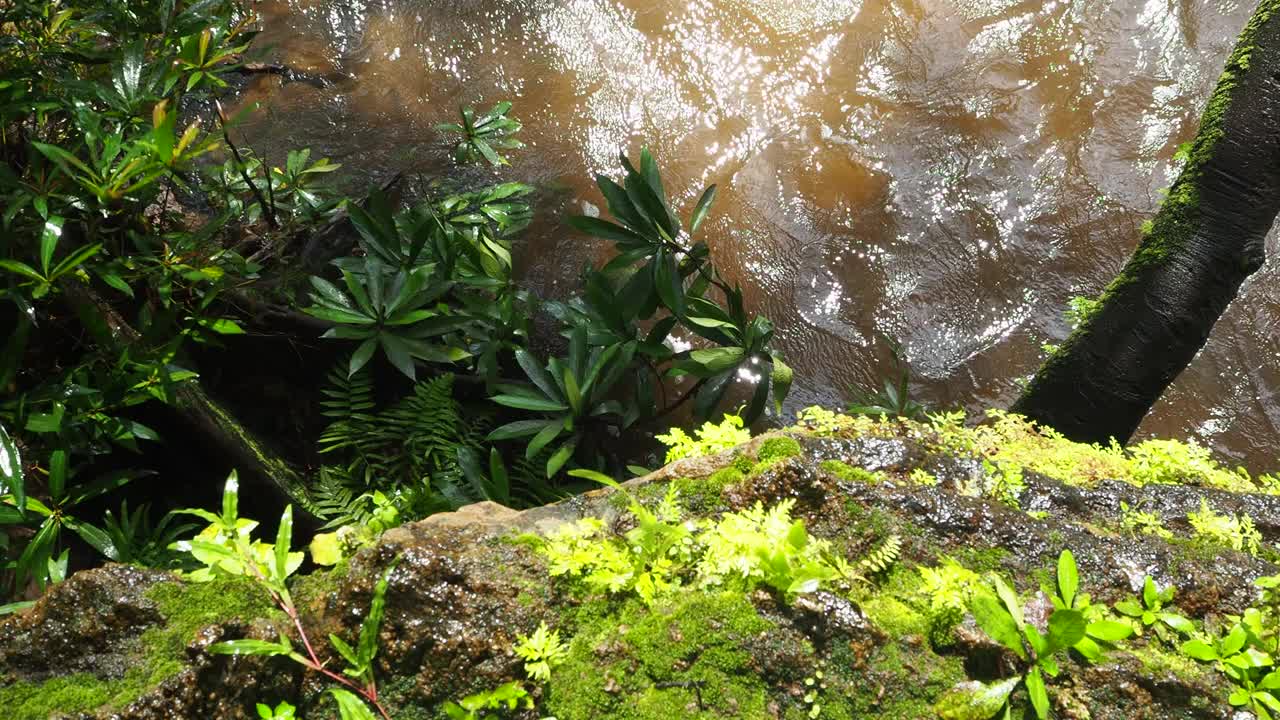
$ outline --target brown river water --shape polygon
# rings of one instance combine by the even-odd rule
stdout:
[[[602,203],[590,176],[615,170],[617,153],[649,145],[658,157],[668,189],[687,213],[703,186],[718,182],[721,196],[703,231],[718,264],[744,285],[751,308],[772,318],[798,379],[787,412],[814,403],[840,404],[849,386],[873,383],[890,368],[873,341],[878,330],[901,339],[913,373],[913,393],[930,407],[1005,407],[1043,358],[1040,343],[1062,339],[1069,330],[1061,315],[1070,296],[1097,294],[1122,265],[1178,168],[1174,151],[1194,135],[1199,113],[1253,4],[1232,0],[1034,1],[992,0],[350,0],[266,0],[258,5],[266,27],[258,42],[269,57],[334,80],[328,88],[259,76],[242,97],[263,106],[240,130],[252,146],[274,158],[303,145],[344,164],[354,187],[380,182],[398,171],[448,172],[449,147],[432,125],[453,119],[460,103],[480,107],[511,99],[529,145],[502,174],[547,188],[536,223],[515,245],[525,282],[546,297],[571,293],[581,264],[608,256],[608,246],[569,230],[562,217]],[[1280,346],[1280,261],[1260,270],[1218,325],[1208,346],[1145,420],[1141,434],[1200,439],[1231,461],[1258,472],[1280,466]]]

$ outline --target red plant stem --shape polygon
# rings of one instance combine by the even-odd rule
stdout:
[[[273,597],[277,604],[290,618],[304,646],[309,657],[309,668],[345,686],[358,693],[374,706],[382,717],[386,720],[391,720],[390,715],[381,704],[377,697],[376,687],[371,679],[368,687],[361,687],[349,679],[330,670],[321,663],[311,644],[295,607],[290,603],[285,602],[278,594],[271,592]]]

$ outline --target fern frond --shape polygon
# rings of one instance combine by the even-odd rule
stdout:
[[[350,524],[363,524],[371,518],[371,505],[367,500],[369,496],[367,488],[362,481],[352,477],[349,471],[345,468],[333,466],[323,466],[310,487],[311,512],[327,523],[322,529],[328,530]]]
[[[336,421],[346,421],[358,418],[364,420],[372,419],[371,413],[375,407],[372,378],[367,365],[349,377],[347,368],[350,361],[344,359],[332,368],[326,379],[326,384],[320,391],[324,398],[320,403],[322,415]]]
[[[900,556],[902,545],[902,538],[895,534],[889,536],[875,549],[864,556],[859,562],[859,568],[869,574],[884,572],[896,562]]]

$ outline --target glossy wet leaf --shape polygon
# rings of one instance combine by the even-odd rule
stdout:
[[[3,484],[4,491],[13,496],[15,505],[19,514],[24,514],[26,505],[25,498],[25,480],[20,453],[4,425],[0,422],[0,480]]]
[[[209,653],[228,655],[247,655],[268,656],[287,655],[292,652],[292,648],[281,643],[252,639],[239,639],[211,644],[207,649]]]
[[[934,705],[934,710],[942,720],[988,720],[997,714],[1005,705],[1009,697],[1020,681],[1020,677],[1013,677],[1005,680],[989,684],[976,681],[969,681],[958,684],[943,694]]]

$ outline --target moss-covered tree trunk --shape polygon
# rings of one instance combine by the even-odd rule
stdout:
[[[1125,268],[1104,292],[1099,307],[1040,369],[1013,409],[1080,441],[1127,441],[1160,395],[1204,345],[1216,321],[1236,295],[1243,281],[1264,263],[1264,240],[1280,209],[1280,0],[1262,0],[1242,33],[1205,111],[1186,165]]]
[[[265,487],[273,488],[283,501],[297,505],[297,513],[304,523],[310,516],[311,504],[307,495],[305,477],[246,427],[224,406],[208,395],[198,379],[179,383],[175,389],[173,407],[180,417],[228,458],[232,467],[241,473],[252,477]],[[72,304],[83,306],[83,311],[97,315],[115,341],[125,344],[137,343],[141,336],[110,304],[89,287],[67,283],[64,288]]]

